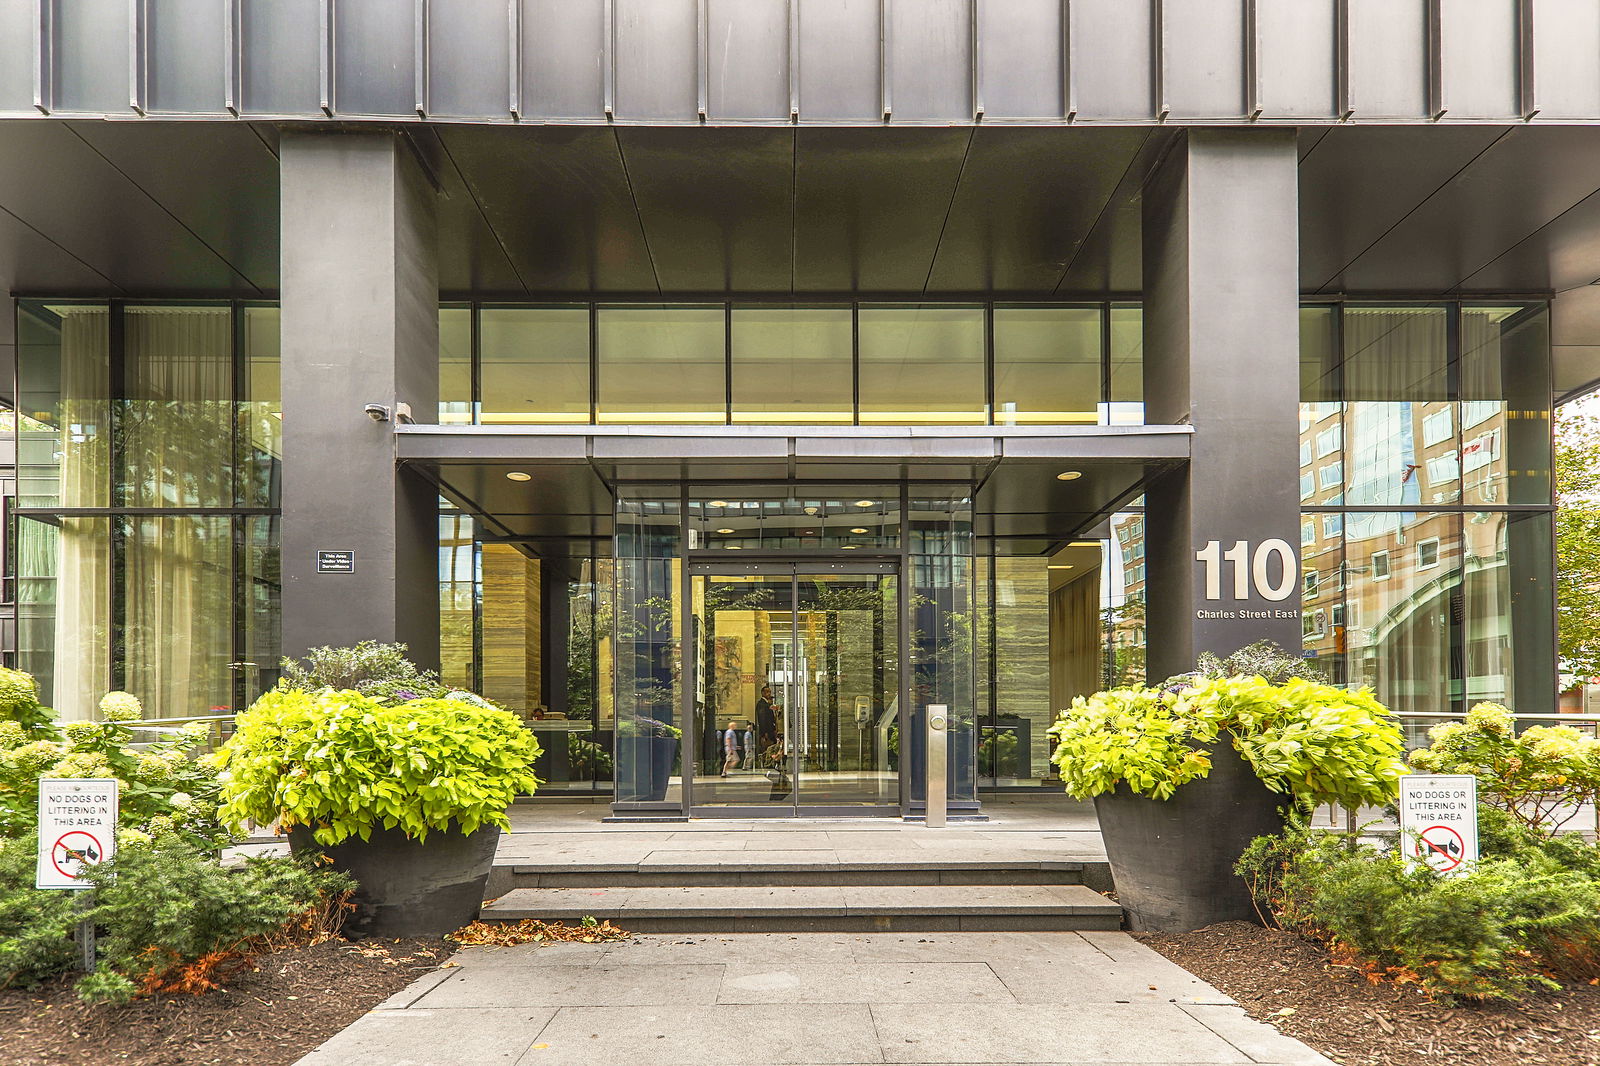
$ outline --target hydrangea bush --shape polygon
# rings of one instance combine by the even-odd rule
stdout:
[[[1530,830],[1544,837],[1552,837],[1576,814],[1579,804],[1600,802],[1600,741],[1569,726],[1531,726],[1517,733],[1512,713],[1502,705],[1484,702],[1472,707],[1462,722],[1437,725],[1429,731],[1430,746],[1412,752],[1409,761],[1415,770],[1426,773],[1475,775],[1479,781],[1480,800],[1503,811]]]

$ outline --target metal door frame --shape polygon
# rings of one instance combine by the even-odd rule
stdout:
[[[904,739],[909,681],[906,647],[908,642],[908,600],[901,553],[866,554],[842,559],[838,553],[747,553],[732,561],[723,553],[700,549],[687,552],[682,573],[680,641],[683,646],[695,640],[692,582],[695,576],[743,575],[789,577],[791,593],[790,663],[801,662],[798,652],[799,577],[803,574],[868,574],[893,575],[896,579],[896,620],[898,708],[896,722]],[[858,817],[902,817],[909,800],[906,778],[907,759],[900,760],[898,799],[884,804],[836,805],[809,805],[801,802],[800,748],[797,743],[790,754],[791,798],[788,804],[740,805],[697,805],[694,801],[695,759],[682,758],[683,808],[689,817],[729,818]],[[684,735],[703,736],[702,724],[696,711],[694,697],[698,681],[697,658],[686,645],[681,652],[686,682],[682,689],[683,720],[693,728]],[[785,735],[793,735],[789,716],[797,705],[786,688],[784,703]]]

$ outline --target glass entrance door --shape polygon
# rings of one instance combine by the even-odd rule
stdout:
[[[893,564],[773,563],[731,564],[705,563],[692,566],[693,695],[696,712],[697,757],[694,761],[693,804],[698,807],[783,809],[894,806],[899,804],[898,738],[899,680],[898,580]]]

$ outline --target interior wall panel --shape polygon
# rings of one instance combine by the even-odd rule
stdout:
[[[335,106],[339,111],[376,115],[415,115],[415,5],[394,0],[339,0],[334,5]]]
[[[242,106],[247,113],[261,115],[319,114],[319,71],[320,41],[318,0],[241,0]]]
[[[1357,119],[1426,117],[1428,101],[1428,44],[1427,0],[1348,0],[1351,101]]]
[[[1070,5],[1073,72],[1080,118],[1136,119],[1153,117],[1156,109],[1153,94],[1151,4],[1130,3],[1125,0],[1076,0]]]
[[[790,0],[707,0],[708,87],[708,116],[713,119],[751,120],[788,114],[790,106],[789,66]]]
[[[1256,0],[1256,30],[1259,40],[1258,61],[1259,105],[1266,118],[1317,118],[1334,114],[1337,106],[1337,20],[1335,3],[1308,3],[1304,0]]]
[[[1453,0],[1441,5],[1441,75],[1442,103],[1448,113],[1460,118],[1514,119],[1519,115],[1518,73],[1520,65],[1519,52],[1518,5],[1501,0]]]
[[[1163,0],[1162,11],[1165,27],[1165,93],[1174,117],[1240,117],[1245,111],[1245,12],[1243,0]]]
[[[699,20],[696,0],[614,0],[617,116],[630,121],[692,121],[697,117],[698,93]]]
[[[1534,0],[1533,15],[1534,102],[1542,118],[1571,119],[1600,116],[1600,5],[1591,0]]]
[[[429,43],[428,112],[442,116],[487,116],[509,118],[510,90],[509,7],[504,3],[491,0],[431,0],[428,5]]]
[[[801,3],[799,12],[800,60],[799,81],[802,119],[818,121],[870,121],[882,118],[880,63],[880,0],[836,0],[830,3]]]
[[[891,5],[890,50],[893,115],[897,120],[963,122],[973,119],[971,46],[973,31],[973,0],[922,0],[916,3],[902,3]]]
[[[1056,119],[1066,115],[1064,56],[1065,35],[1062,19],[1066,5],[1059,0],[1008,0],[1000,3],[979,3],[979,79],[985,116],[1030,119]]]
[[[606,0],[522,0],[521,18],[523,107],[526,114],[559,118],[586,118],[593,120],[603,117],[608,28],[605,17]]]

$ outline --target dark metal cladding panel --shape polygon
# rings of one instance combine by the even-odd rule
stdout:
[[[400,0],[339,0],[334,5],[334,108],[340,113],[362,115],[415,115],[415,7]]]
[[[20,291],[45,292],[65,296],[88,295],[118,295],[121,290],[104,275],[72,255],[55,242],[7,212],[0,212],[0,292]]]
[[[223,5],[210,0],[148,0],[148,110],[152,112],[199,113],[221,113],[225,104],[225,25]]]
[[[665,292],[788,292],[793,282],[794,130],[764,128],[625,128],[616,131],[661,288]]]
[[[652,292],[657,286],[650,255],[629,188],[614,128],[599,126],[490,127],[466,125],[434,128],[464,175],[486,219],[508,252],[524,285],[533,293],[598,292]]]
[[[1300,164],[1301,285],[1308,292],[1337,290],[1345,286],[1343,269],[1505,132],[1502,128],[1482,126],[1442,126],[1423,131],[1413,126],[1354,126],[1330,130]]]
[[[1512,292],[1551,290],[1559,292],[1577,287],[1587,288],[1600,278],[1600,196],[1592,195],[1538,229],[1461,282],[1463,290],[1481,292],[1499,291]]]
[[[880,0],[836,0],[820,3],[812,2],[799,4],[800,68],[798,72],[801,121],[878,121],[882,119],[881,47]]]
[[[1153,92],[1153,22],[1150,4],[1119,0],[1074,0],[1071,6],[1072,71],[1080,117],[1097,118],[1148,119],[1155,115],[1156,105]]]
[[[712,120],[746,120],[769,119],[790,114],[790,0],[707,0],[708,117]]]
[[[890,51],[893,118],[897,121],[932,121],[964,123],[973,119],[971,43],[973,32],[971,0],[904,0],[891,6]]]
[[[502,0],[430,0],[428,5],[429,29],[428,54],[430,59],[427,110],[430,115],[510,119],[510,87],[509,6]]]
[[[1600,13],[1600,5],[1591,0],[1536,0],[1534,7],[1532,54],[1534,68],[1532,101],[1542,118],[1592,118],[1600,114]]]
[[[1518,84],[1519,64],[1518,5],[1502,0],[1454,0],[1441,6],[1441,106],[1454,118],[1493,119],[1514,119],[1520,117]],[[1600,38],[1592,39],[1592,47],[1600,49]]]
[[[605,0],[522,0],[521,17],[523,110],[529,116],[600,121],[604,117],[606,85],[605,60],[609,53]]]
[[[131,88],[129,55],[130,5],[124,0],[45,0],[52,5],[55,34],[55,81],[53,95],[56,110],[130,115]]]
[[[1150,131],[1138,128],[983,127],[977,129],[944,230],[929,283],[929,291],[1050,294],[1087,238],[1102,209]]]
[[[991,1],[979,5],[979,80],[982,107],[987,118],[1059,119],[1067,113],[1063,16],[1066,6],[1059,0],[1008,0],[1000,4]]]
[[[1534,127],[1516,126],[1396,226],[1344,271],[1346,287],[1364,290],[1451,289],[1593,193],[1600,170],[1600,140],[1592,129],[1564,126]],[[1545,277],[1529,277],[1526,286],[1542,289]]]
[[[615,17],[616,113],[618,119],[637,122],[658,121],[686,122],[697,119],[699,34],[698,11],[695,0],[613,0]]]
[[[1348,0],[1349,10],[1351,105],[1358,119],[1428,117],[1428,0]]]
[[[34,45],[34,0],[0,0],[0,112],[36,113],[33,104]]]
[[[241,7],[242,107],[245,112],[258,115],[319,115],[319,59],[321,51],[319,23],[319,0],[244,0]]]
[[[944,216],[951,200],[971,132],[968,128],[802,128],[797,135],[795,276],[800,291],[921,292],[929,275]]]
[[[1259,98],[1255,102],[1266,118],[1324,118],[1337,112],[1337,23],[1335,3],[1309,4],[1302,0],[1256,0],[1256,21]]]
[[[1245,113],[1245,31],[1244,4],[1238,0],[1162,0],[1166,102],[1171,104],[1173,117],[1239,117]]]

